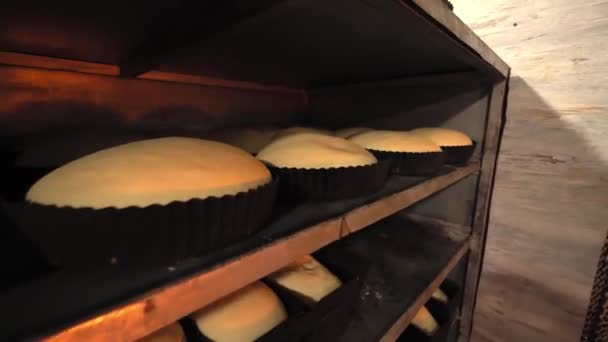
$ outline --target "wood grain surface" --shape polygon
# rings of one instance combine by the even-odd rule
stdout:
[[[47,130],[57,130],[66,126],[73,129],[74,125],[85,127],[132,125],[170,126],[204,130],[215,126],[274,122],[288,120],[302,111],[305,101],[304,92],[296,91],[277,92],[257,89],[229,88],[236,84],[212,84],[206,86],[191,84],[201,80],[189,80],[162,73],[150,73],[143,76],[151,80],[133,79],[124,79],[93,74],[0,65],[0,135],[18,135],[25,136]],[[56,60],[48,60],[49,66],[71,66]],[[181,83],[158,81],[152,79],[172,79]],[[8,54],[0,54],[0,63],[7,58]]]
[[[471,341],[575,341],[579,339],[599,253],[608,224],[608,95],[608,1],[588,0],[575,2],[563,0],[453,0],[456,14],[479,35],[512,67],[507,124],[502,144],[492,205],[487,245]]]

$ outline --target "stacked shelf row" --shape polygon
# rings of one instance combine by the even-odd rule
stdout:
[[[7,318],[2,338],[20,338],[36,334],[52,341],[113,340],[133,340],[146,335],[232,292],[285,266],[300,256],[311,253],[338,240],[348,241],[347,236],[392,215],[478,171],[480,163],[472,163],[462,167],[447,167],[433,178],[392,177],[381,190],[370,196],[343,201],[304,204],[280,209],[270,225],[257,236],[220,252],[166,269],[144,269],[124,271],[113,269],[67,276],[60,273],[38,280],[3,294],[0,299]],[[366,333],[378,336],[386,334],[388,340],[393,340],[408,324],[416,310],[430,295],[429,289],[436,288],[468,248],[467,238],[448,239],[430,234],[426,240],[428,251],[412,249],[419,258],[439,250],[445,253],[428,260],[430,264],[419,264],[428,271],[418,275],[415,270],[406,268],[399,271],[403,278],[416,279],[417,287],[406,286],[403,293],[399,293],[401,306],[395,307],[387,306],[388,312],[381,314],[383,324],[378,323]],[[398,238],[405,244],[416,243],[419,234],[413,230]],[[369,229],[370,234],[382,233],[382,225],[377,229]],[[401,256],[405,261],[415,255],[405,254]],[[355,330],[353,334],[364,336]],[[39,309],[32,313],[33,306]]]

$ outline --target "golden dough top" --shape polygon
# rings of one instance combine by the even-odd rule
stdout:
[[[309,133],[314,133],[324,135],[332,136],[333,134],[331,131],[323,129],[309,127],[305,127],[296,126],[283,129],[277,132],[276,136],[274,138],[276,139],[284,137],[290,135],[294,134]]]
[[[412,324],[417,327],[421,330],[428,336],[433,336],[439,327],[437,322],[435,319],[425,306],[422,306],[416,314],[411,323]]]
[[[287,318],[286,310],[277,295],[266,285],[259,280],[190,315],[199,329],[205,336],[214,341],[231,342],[253,341],[267,333]]]
[[[137,340],[137,342],[185,342],[185,336],[184,332],[179,323],[173,323],[141,339]]]
[[[277,167],[299,168],[310,169],[320,169],[344,167],[370,165],[377,163],[377,159],[372,154],[356,144],[341,138],[316,134],[305,133],[286,136],[274,141],[257,154],[257,158]]]
[[[276,130],[269,127],[249,127],[245,128],[241,128],[225,130],[212,133],[211,138],[215,140],[235,146],[253,154],[257,154],[260,150],[271,142],[276,134]]]
[[[433,292],[432,297],[432,298],[442,303],[446,304],[448,303],[449,299],[446,293],[439,288],[438,288]]]
[[[347,139],[355,135],[366,132],[373,131],[373,129],[364,127],[348,127],[350,128],[345,128],[337,130],[334,133],[335,136]]]
[[[436,127],[438,128],[421,128],[410,131],[414,134],[426,137],[441,146],[469,146],[474,144],[468,135],[460,131],[452,129],[444,128]]]
[[[370,131],[352,136],[349,140],[360,145],[366,149],[389,152],[416,152],[420,153],[429,152],[442,152],[441,148],[431,140],[408,132],[396,131]]]
[[[177,138],[173,137],[139,141],[114,147],[94,153],[71,162],[53,171],[42,178],[31,187],[26,196],[29,201],[46,205],[100,208],[110,207],[121,208],[132,206],[142,207],[154,204],[164,205],[174,201],[187,201],[194,198],[201,199],[213,196],[231,195],[250,190],[267,183],[271,180],[270,172],[266,167],[247,152],[229,145],[211,141],[189,138]]]
[[[269,280],[295,292],[315,302],[317,302],[341,286],[341,281],[325,267],[310,255],[301,258],[284,268],[270,275]]]

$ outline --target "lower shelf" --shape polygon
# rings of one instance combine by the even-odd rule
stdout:
[[[355,342],[384,341],[395,341],[408,325],[420,307],[426,302],[469,249],[469,237],[458,238],[445,236],[442,232],[426,225],[420,225],[400,216],[393,216],[375,224],[372,229],[368,229],[352,235],[335,244],[343,244],[343,248],[372,263],[371,269],[363,282],[363,288],[358,306],[352,321],[342,337],[341,341]]]

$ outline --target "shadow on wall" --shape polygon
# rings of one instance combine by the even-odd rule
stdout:
[[[95,128],[109,130],[119,128],[128,128],[162,132],[182,129],[196,131],[203,131],[222,124],[220,120],[197,108],[186,106],[168,106],[147,112],[137,119],[128,119],[129,115],[117,111],[109,107],[105,107],[91,102],[67,101],[34,101],[9,112],[0,113],[1,135],[7,136],[22,136],[26,138],[32,136],[53,134],[53,132]]]
[[[468,86],[447,86],[438,91],[437,86],[407,91],[408,101],[402,101],[404,89],[394,89],[392,103],[379,100],[371,105],[381,103],[389,109],[382,113],[389,113],[376,118],[369,123],[379,129],[392,129],[397,128],[407,130],[422,127],[444,126],[448,123],[462,121],[459,128],[472,134],[471,127],[471,122],[479,122],[478,129],[480,135],[485,129],[485,125],[481,117],[487,111],[487,97],[489,93],[489,87],[482,87],[476,84],[472,84]],[[480,106],[472,117],[465,117],[464,113],[478,103]],[[479,140],[483,137],[473,134],[474,139]],[[399,104],[400,100],[407,104]]]
[[[186,106],[172,106],[160,108],[146,113],[135,125],[146,128],[146,129],[159,135],[198,136],[203,133],[222,125],[220,121],[207,113],[195,108]]]
[[[76,129],[84,127],[116,127],[125,123],[124,116],[111,108],[85,102],[71,101],[33,101],[12,110],[0,114],[0,124],[1,130],[0,135],[11,136],[43,135],[50,131],[57,130]]]
[[[482,81],[474,76],[461,77],[458,82],[443,84],[436,82],[431,84],[415,85],[380,85],[372,87],[326,89],[311,92],[311,101],[310,124],[319,126],[337,128],[361,125],[369,125],[375,128],[408,129],[417,127],[438,125],[448,120],[476,101],[485,97],[487,93],[481,85]],[[371,112],[374,119],[369,122]]]
[[[502,142],[491,211],[490,224],[476,310],[472,342],[491,341],[546,341],[565,342],[577,341],[581,334],[594,275],[608,220],[608,165],[602,155],[606,150],[588,143],[588,135],[608,130],[606,119],[593,123],[594,117],[570,112],[560,112],[549,105],[520,77],[512,77],[509,97],[508,120]]]
[[[40,101],[30,103],[10,112],[0,113],[0,136],[3,149],[9,149],[20,155],[16,160],[20,165],[40,167],[56,167],[83,156],[102,149],[134,141],[167,136],[203,137],[207,131],[222,124],[199,109],[181,106],[165,107],[145,114],[137,120],[127,120],[125,114],[96,104],[72,101]]]

